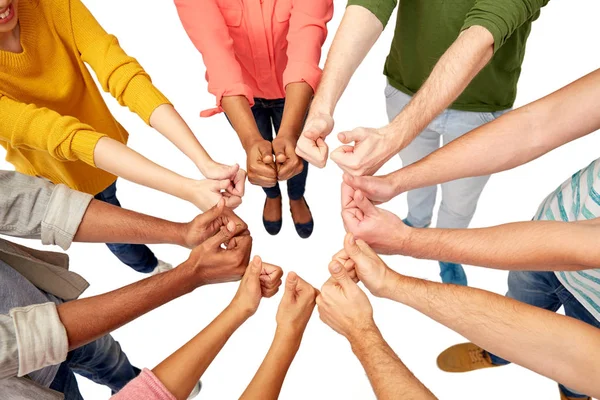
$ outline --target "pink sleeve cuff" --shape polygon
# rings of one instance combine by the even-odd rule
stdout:
[[[111,400],[137,400],[141,399],[148,400],[176,400],[175,396],[172,395],[158,378],[148,369],[144,369],[139,376],[126,385],[122,390],[111,398]]]
[[[243,83],[237,83],[228,89],[224,90],[223,89],[211,90],[210,91],[215,94],[217,100],[217,104],[216,108],[208,109],[201,112],[200,115],[202,117],[210,117],[217,114],[224,112],[224,111],[221,105],[223,97],[228,96],[242,96],[246,97],[251,108],[254,104],[254,99],[253,94],[251,88],[247,85]]]
[[[284,88],[290,83],[305,82],[309,84],[315,93],[322,75],[322,70],[318,66],[296,61],[289,60],[283,75]]]

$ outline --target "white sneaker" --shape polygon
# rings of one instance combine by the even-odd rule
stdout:
[[[173,269],[172,265],[161,260],[158,260],[158,263],[154,270],[150,273],[151,276],[166,272]]]
[[[193,398],[197,397],[201,390],[202,386],[202,385],[201,381],[199,381],[194,388],[188,398],[188,400],[195,399]]]

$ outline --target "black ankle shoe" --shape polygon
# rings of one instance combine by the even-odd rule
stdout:
[[[306,239],[310,237],[312,235],[314,227],[314,221],[312,217],[312,212],[311,214],[311,219],[309,222],[305,223],[295,223],[295,228],[297,232],[297,233],[301,238]],[[310,211],[310,208],[304,198],[302,198],[304,201],[309,211]]]
[[[276,235],[281,231],[282,225],[282,219],[281,219],[277,221],[267,221],[264,217],[264,208],[263,211],[263,224],[267,232],[271,235]],[[266,203],[268,199],[268,197],[266,201],[265,199],[265,209],[266,207]]]

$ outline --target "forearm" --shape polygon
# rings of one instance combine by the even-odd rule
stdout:
[[[411,229],[406,239],[398,242],[398,253],[413,257],[474,265],[506,270],[534,270],[551,271],[580,270],[596,268],[600,259],[600,251],[595,251],[594,239],[597,235],[598,228],[597,224],[583,224],[553,221],[528,221],[501,225],[487,228],[471,229]]]
[[[244,149],[247,153],[252,144],[252,143],[258,140],[262,140],[262,137],[259,131],[247,98],[243,96],[224,96],[221,105],[238,136]]]
[[[103,243],[162,244],[172,244],[185,246],[186,225],[182,223],[177,223],[157,218],[118,207],[93,199],[86,212],[74,238],[74,242]]]
[[[292,135],[295,140],[297,140],[301,133],[309,106],[313,95],[313,89],[307,82],[297,82],[295,83],[291,83],[286,86],[286,94],[284,110],[280,129],[280,133]]]
[[[190,276],[189,269],[182,266],[178,268],[143,280],[108,293],[64,303],[58,306],[58,313],[67,333],[70,350],[78,348],[116,329],[156,308],[192,291],[198,286],[196,277]]]
[[[234,332],[247,320],[247,316],[229,306],[209,325],[194,338],[154,368],[153,372],[171,393],[179,400],[187,399],[191,391]]]
[[[600,331],[588,324],[505,297],[478,289],[453,285],[447,285],[396,275],[390,285],[395,288],[390,298],[413,308],[455,331],[486,350],[550,378],[567,386],[596,397],[600,395],[599,387],[595,382],[600,370],[600,362],[590,354],[590,350],[600,346]]]
[[[287,372],[299,348],[302,337],[302,333],[297,333],[286,332],[278,329],[272,344],[263,362],[250,384],[240,398],[240,400],[276,400],[279,396]]]
[[[461,178],[487,175],[511,169],[533,160],[562,145],[596,130],[600,127],[600,114],[592,107],[600,98],[600,70],[588,75],[560,90],[530,104],[509,113],[492,122],[472,131],[438,150],[422,160],[396,172],[392,176],[394,185],[398,192],[403,192],[446,182]]]
[[[403,135],[398,138],[397,150],[404,148],[430,124],[432,120],[451,104],[458,97],[492,57],[494,40],[490,32],[483,27],[473,26],[463,32],[444,54],[435,66],[429,77],[402,112],[387,126],[382,129],[392,135]]]
[[[191,160],[204,173],[207,165],[213,161],[193,133],[189,127],[172,105],[168,104],[163,104],[154,110],[150,118],[150,125],[163,135],[170,141]]]
[[[411,372],[402,362],[386,342],[377,328],[373,327],[350,339],[352,349],[365,370],[378,400],[392,400],[402,398],[417,400],[430,400],[436,398]]]
[[[383,24],[372,12],[361,6],[352,5],[346,8],[341,24],[337,31],[327,58],[322,77],[311,108],[311,112],[324,113],[332,116],[337,104],[355,71],[364,59],[383,31]]]
[[[112,139],[106,137],[101,139],[96,146],[94,152],[95,163],[97,167],[119,177],[144,186],[167,193],[186,200],[190,200],[189,186],[193,181],[158,165],[139,154],[125,145]]]

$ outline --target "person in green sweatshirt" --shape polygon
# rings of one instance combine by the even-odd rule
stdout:
[[[378,129],[360,127],[337,135],[343,146],[331,153],[331,157],[346,173],[355,176],[372,175],[398,152],[405,167],[425,157],[443,145],[496,118],[513,107],[527,40],[533,21],[539,17],[541,9],[549,0],[402,0],[399,5],[395,34],[384,69],[388,82],[385,93],[389,124]],[[314,98],[304,131],[297,144],[296,153],[319,168],[326,164],[329,151],[324,139],[333,131],[333,111],[352,75],[379,37],[397,5],[397,0],[349,0],[341,25],[337,32],[327,59],[322,79]],[[437,228],[466,228],[474,215],[478,200],[490,176],[456,180],[442,184],[442,199],[437,219]],[[438,186],[409,191],[407,224],[416,227],[428,227],[432,221]],[[467,277],[461,265],[440,260],[442,282],[467,285]]]

